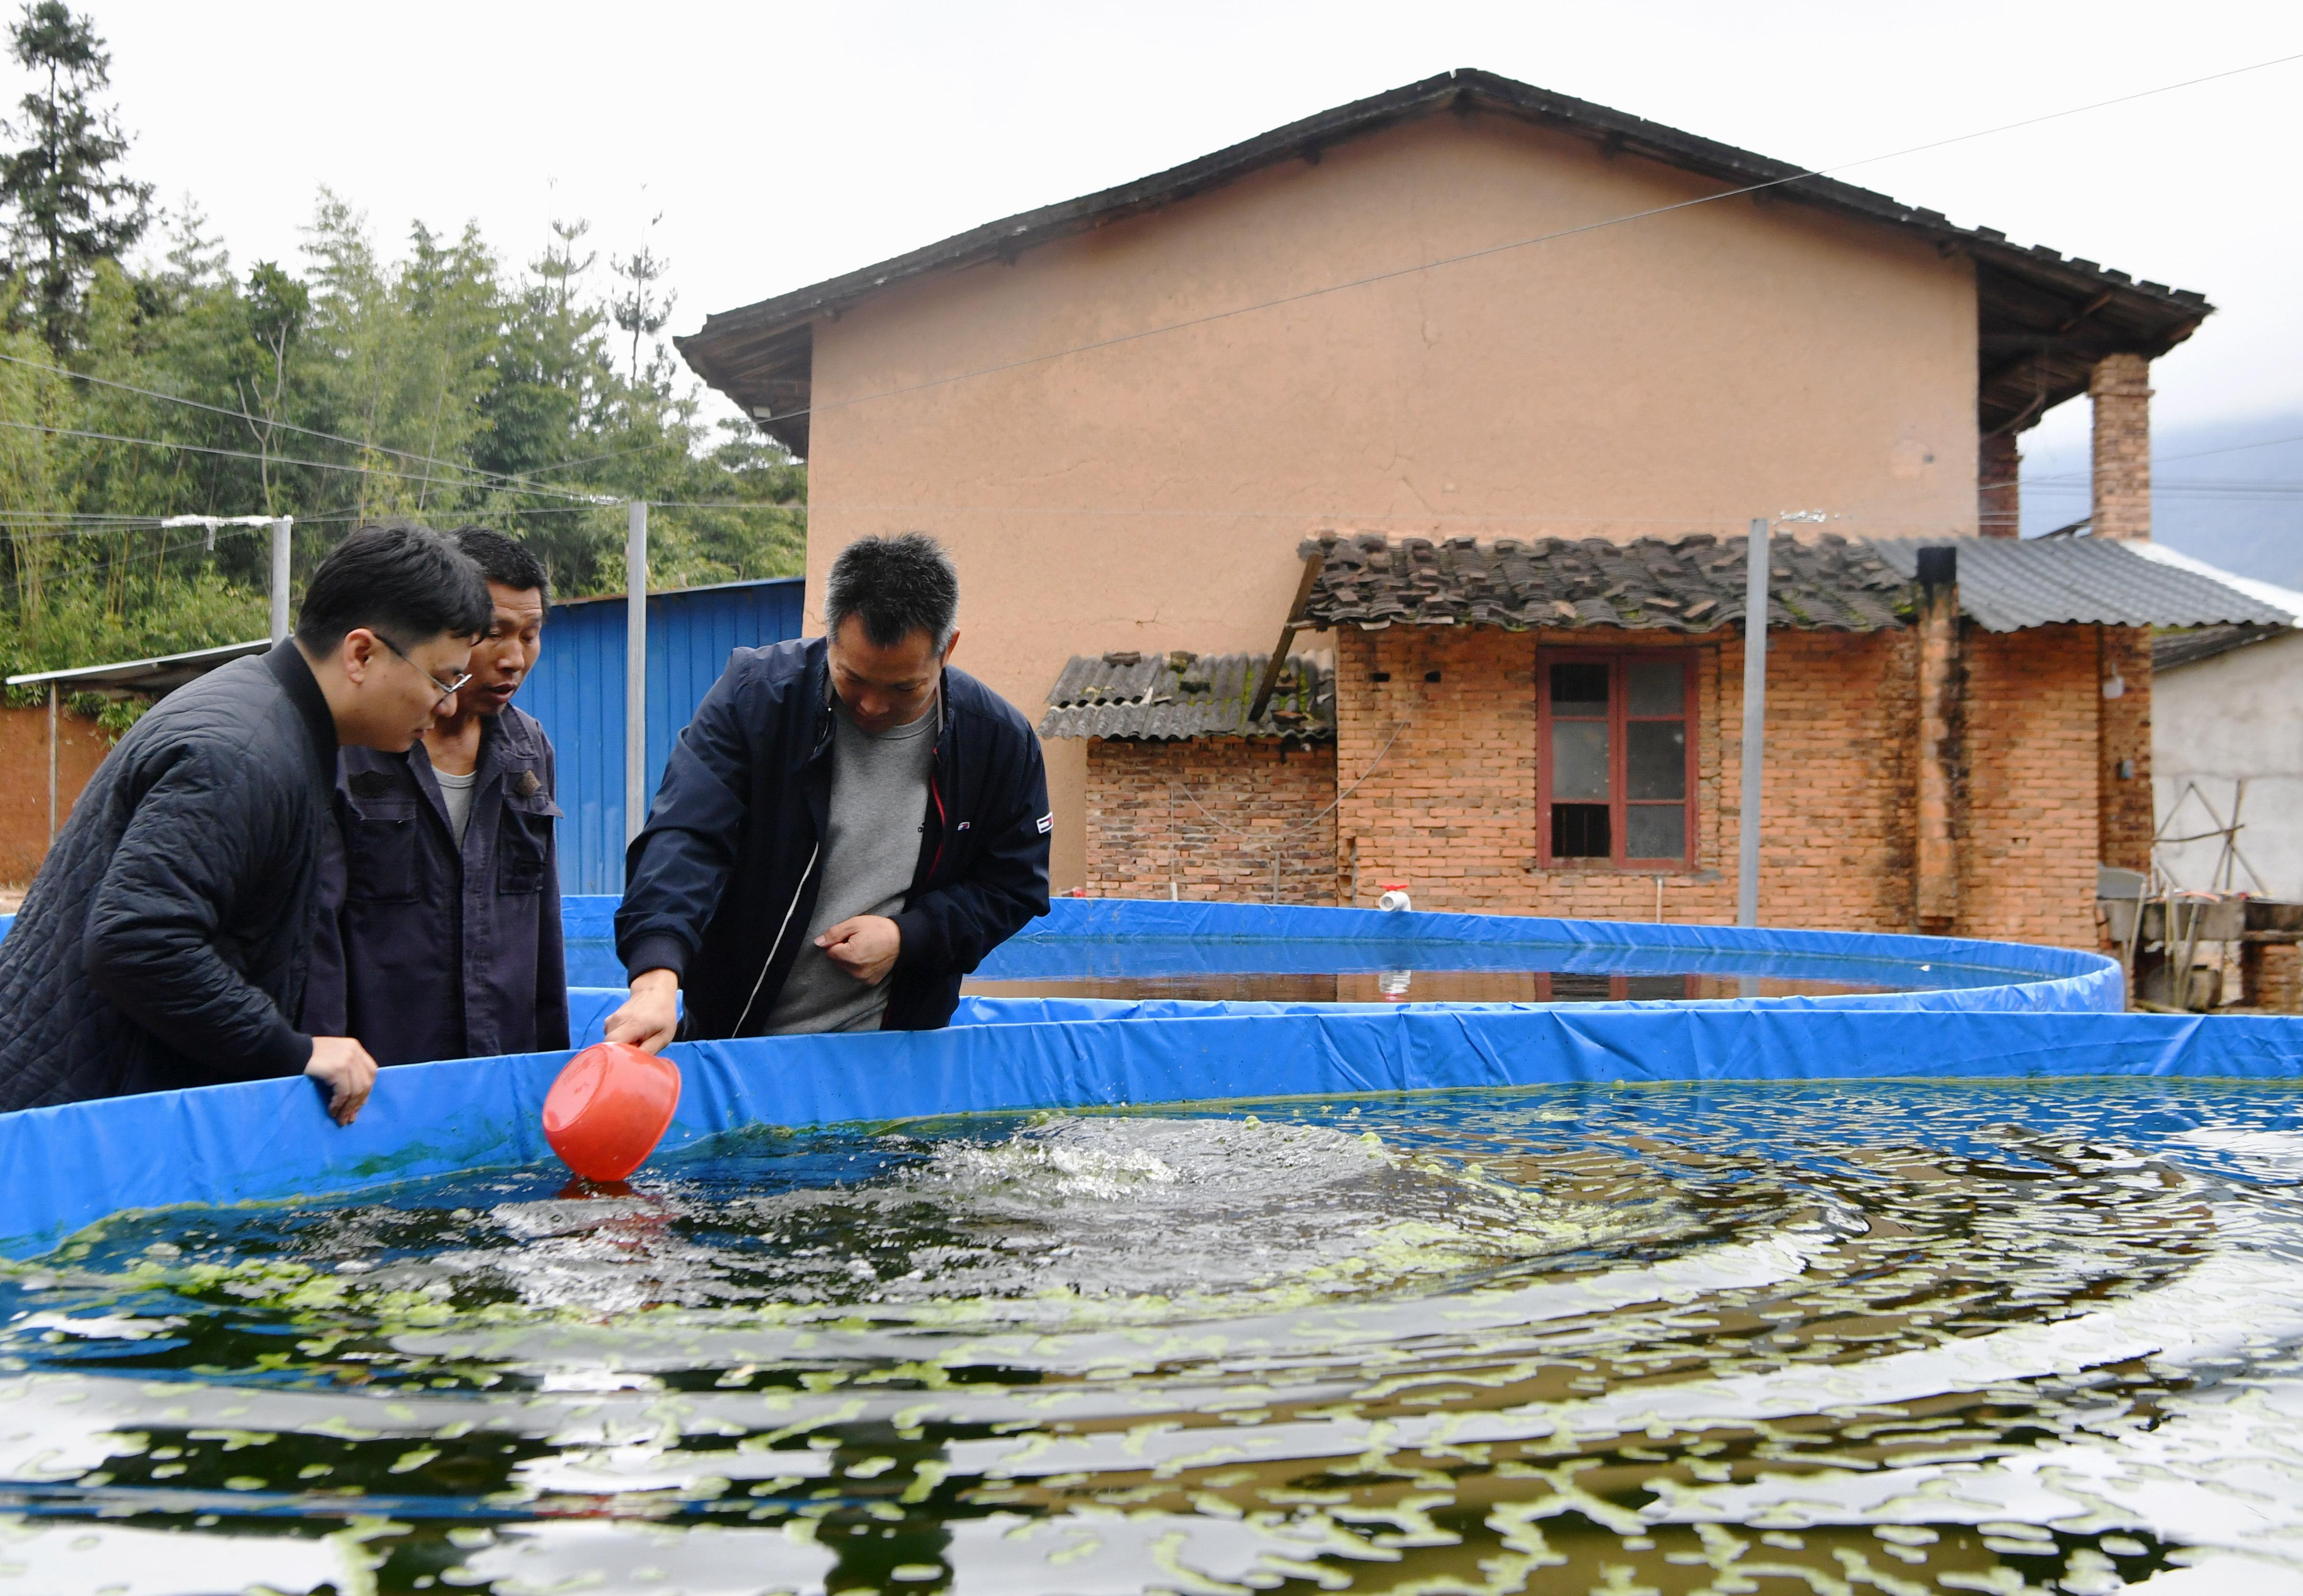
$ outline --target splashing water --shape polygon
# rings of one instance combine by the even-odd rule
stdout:
[[[1478,1091],[725,1136],[664,1161],[628,1190],[568,1188],[544,1170],[491,1171],[340,1201],[116,1215],[0,1285],[0,1591],[399,1591],[970,1592],[1025,1596],[1111,1592],[2062,1591],[2303,1589],[2303,1099],[2288,1091],[2088,1081],[2025,1088],[1895,1085]]]

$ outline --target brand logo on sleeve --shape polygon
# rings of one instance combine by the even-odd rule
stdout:
[[[1052,831],[1052,812],[1040,816],[1036,823],[1037,830],[1040,834],[1048,834]]]

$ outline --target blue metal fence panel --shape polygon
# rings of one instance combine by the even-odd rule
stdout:
[[[518,701],[544,724],[557,750],[562,888],[568,894],[621,891],[625,833],[624,784],[626,604],[619,597],[555,604],[548,619],[539,663]],[[649,599],[647,686],[648,786],[653,792],[675,739],[725,665],[730,651],[801,635],[803,581],[783,578],[665,593]]]

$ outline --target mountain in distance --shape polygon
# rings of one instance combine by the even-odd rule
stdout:
[[[2167,427],[2154,434],[2153,540],[2239,575],[2303,590],[2303,409],[2281,413]],[[2090,508],[2084,435],[2075,443],[2045,449],[2024,460],[2022,492],[2022,534],[2033,537],[2085,516]]]

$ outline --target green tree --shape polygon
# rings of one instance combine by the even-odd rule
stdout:
[[[627,287],[612,300],[611,311],[617,326],[631,334],[628,381],[636,386],[641,382],[640,350],[643,337],[652,338],[668,324],[677,296],[658,287],[670,268],[670,262],[654,255],[644,234],[641,248],[630,256],[612,260],[612,269]],[[649,231],[662,219],[660,213],[650,219]]]
[[[115,258],[140,237],[148,224],[151,188],[113,171],[130,148],[112,113],[97,99],[108,86],[109,56],[92,24],[58,0],[32,0],[11,30],[11,55],[38,80],[6,131],[21,145],[0,156],[0,200],[10,208],[9,234],[16,270],[28,279],[34,317],[49,348],[62,358],[77,326],[80,289],[99,260]]]

